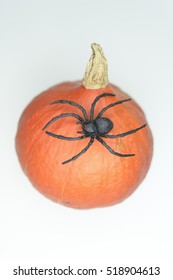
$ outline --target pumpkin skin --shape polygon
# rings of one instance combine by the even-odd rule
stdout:
[[[107,134],[119,134],[137,128],[144,124],[148,125],[135,133],[122,138],[114,139],[105,139],[105,142],[115,151],[124,154],[134,153],[136,156],[128,157],[120,157],[112,154],[100,143],[96,139],[91,147],[77,159],[66,164],[62,164],[62,162],[72,157],[81,151],[88,143],[91,138],[87,138],[77,141],[65,141],[60,139],[56,139],[46,134],[42,129],[51,119],[61,114],[68,113],[74,113],[84,117],[79,109],[69,104],[57,104],[51,105],[52,102],[63,99],[76,102],[84,107],[89,117],[92,102],[96,97],[103,93],[114,93],[115,97],[106,97],[99,100],[95,108],[95,117],[106,106],[113,102],[128,98],[130,97],[114,85],[109,83],[105,88],[91,90],[84,87],[81,81],[67,82],[56,85],[34,98],[24,111],[19,122],[16,138],[16,148],[20,163],[25,173],[37,190],[50,199],[54,201],[70,207],[84,209],[112,205],[122,201],[134,192],[137,187],[143,180],[149,168],[151,161],[153,149],[153,144],[152,135],[149,126],[142,110],[134,100],[112,107],[104,113],[103,117],[107,118],[113,122],[114,128]],[[49,126],[49,131],[70,137],[79,137],[78,131],[80,130],[81,124],[76,124],[77,120],[71,117],[67,117],[56,121]]]

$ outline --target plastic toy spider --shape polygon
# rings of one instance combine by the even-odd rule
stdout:
[[[102,138],[109,138],[113,139],[117,138],[121,138],[134,133],[144,128],[147,125],[145,124],[135,129],[122,133],[114,135],[108,135],[107,133],[111,131],[113,127],[113,122],[109,119],[102,116],[108,109],[115,106],[131,100],[130,98],[118,101],[110,104],[102,109],[94,120],[94,111],[96,103],[103,97],[112,96],[116,95],[112,93],[103,93],[95,98],[95,99],[91,105],[90,114],[90,118],[89,118],[85,109],[79,104],[75,102],[67,100],[60,100],[52,102],[51,104],[59,104],[57,103],[65,104],[69,104],[76,107],[80,109],[83,114],[84,118],[83,118],[77,114],[73,113],[68,113],[62,114],[51,119],[43,128],[44,130],[50,125],[57,120],[62,118],[69,117],[74,117],[79,121],[75,124],[82,124],[82,131],[77,132],[84,135],[77,137],[67,137],[62,135],[58,135],[48,131],[45,131],[47,135],[56,138],[63,140],[73,141],[80,140],[90,137],[90,140],[86,147],[79,152],[78,154],[67,160],[61,163],[65,164],[75,160],[80,156],[85,153],[94,142],[95,139],[101,143],[111,154],[121,157],[128,157],[135,156],[135,154],[122,154],[115,151],[109,146],[107,144]]]

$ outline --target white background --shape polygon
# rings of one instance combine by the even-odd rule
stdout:
[[[173,2],[168,0],[55,0],[0,0],[0,7],[0,148],[0,259],[0,274],[2,279],[26,279],[26,277],[12,277],[12,269],[20,265],[24,267],[37,266],[48,267],[55,266],[64,267],[68,265],[79,267],[95,267],[99,269],[104,269],[108,266],[161,266],[161,277],[150,276],[154,279],[172,279],[170,267],[173,261],[173,136],[173,54],[173,38],[172,34],[173,20],[172,14]],[[14,143],[18,120],[23,109],[35,95],[55,84],[67,80],[74,80],[81,79],[91,52],[90,45],[93,41],[102,45],[109,64],[109,80],[119,86],[128,93],[141,105],[145,112],[154,136],[154,156],[150,170],[146,178],[135,193],[121,204],[106,208],[90,210],[76,210],[53,203],[37,192],[31,185],[19,166]],[[123,277],[117,279],[151,279],[147,276]],[[116,279],[101,274],[96,279]],[[88,279],[95,277],[83,277],[75,278]],[[53,277],[40,277],[44,279],[53,279]]]

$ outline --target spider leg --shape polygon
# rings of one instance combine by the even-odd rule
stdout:
[[[125,102],[127,102],[133,99],[130,98],[128,99],[126,99],[118,101],[114,103],[112,103],[107,106],[103,108],[97,116],[95,120],[101,117],[105,111],[114,106],[121,104]]]
[[[115,138],[119,138],[124,137],[131,134],[135,133],[145,127],[146,127],[147,124],[145,124],[135,129],[128,131],[124,133],[122,133],[115,135],[102,135],[102,137],[107,138],[111,138],[111,139]]]
[[[66,164],[72,161],[73,161],[86,152],[93,143],[94,141],[94,137],[92,137],[89,142],[85,148],[81,150],[81,152],[69,159],[63,162],[62,163],[62,164]]]
[[[86,136],[85,135],[78,137],[67,137],[62,135],[58,135],[48,131],[46,131],[46,135],[47,133],[48,135],[58,139],[71,141],[80,140],[86,138]]]
[[[110,96],[115,96],[115,94],[111,93],[104,93],[96,97],[92,104],[91,103],[90,117],[90,121],[93,121],[94,117],[94,111],[96,103],[103,97]]]
[[[73,117],[77,119],[82,123],[84,123],[84,121],[79,115],[72,113],[65,113],[67,114],[62,114],[51,119],[42,129],[43,130],[44,130],[51,124],[57,120],[61,118],[68,117]]]
[[[122,154],[114,151],[111,147],[107,145],[105,141],[99,137],[95,138],[111,153],[120,157],[126,157],[135,156],[135,154]]]
[[[87,122],[88,120],[88,116],[86,110],[79,104],[73,101],[63,100],[59,100],[52,102],[51,105],[56,104],[60,104],[58,103],[65,104],[69,104],[78,108],[81,110]]]

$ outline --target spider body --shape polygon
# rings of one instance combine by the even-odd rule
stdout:
[[[112,121],[107,118],[100,118],[93,121],[86,123],[85,122],[82,126],[83,130],[84,131],[78,132],[84,134],[87,136],[96,137],[94,138],[105,135],[107,133],[112,130],[113,126],[113,125]]]
[[[112,138],[112,139],[124,137],[131,134],[135,133],[139,130],[143,129],[146,125],[146,124],[129,131],[122,133],[114,135],[107,134],[112,130],[114,126],[112,121],[107,118],[102,116],[108,109],[115,106],[131,100],[130,98],[121,100],[110,104],[102,109],[94,119],[94,111],[96,104],[101,98],[106,97],[113,97],[116,95],[112,93],[102,93],[101,95],[97,96],[91,105],[90,114],[89,118],[85,109],[79,104],[75,102],[67,100],[60,100],[52,102],[51,105],[56,104],[69,104],[76,107],[80,109],[83,114],[84,118],[83,118],[77,114],[73,113],[65,113],[55,117],[48,122],[43,128],[43,131],[54,122],[61,118],[70,117],[76,118],[78,120],[76,124],[80,124],[82,127],[82,131],[78,131],[79,134],[82,134],[82,136],[76,137],[69,137],[55,134],[46,130],[46,134],[52,137],[63,140],[72,141],[76,141],[81,140],[90,136],[90,140],[86,147],[79,152],[78,154],[67,160],[61,164],[65,164],[75,160],[80,156],[86,152],[94,142],[95,139],[103,145],[110,153],[120,157],[128,157],[135,156],[135,154],[125,154],[119,153],[113,150],[102,138]]]

